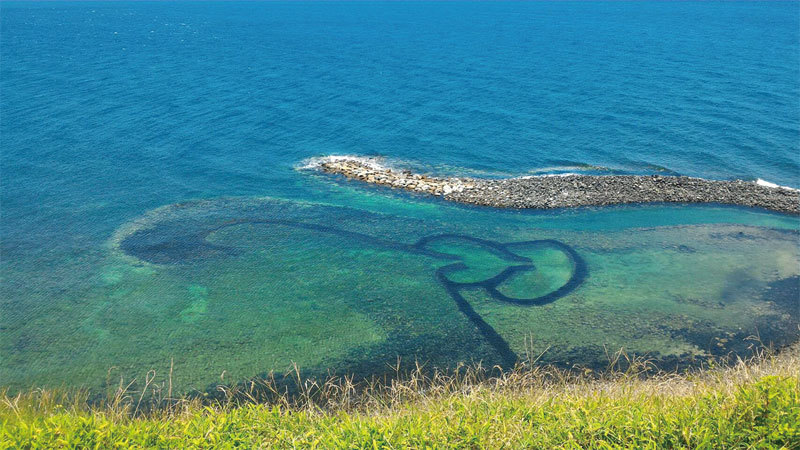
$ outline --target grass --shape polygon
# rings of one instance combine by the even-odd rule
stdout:
[[[171,398],[170,387],[144,383],[139,391],[124,382],[104,401],[92,401],[85,391],[35,390],[14,395],[3,393],[0,408],[0,448],[108,448],[125,447],[200,448],[452,448],[800,448],[800,351],[797,346],[776,354],[764,352],[749,360],[682,374],[657,372],[644,360],[630,360],[618,353],[609,371],[600,375],[524,364],[511,372],[501,373],[476,366],[447,373],[430,373],[421,368],[402,375],[399,380],[371,380],[356,382],[349,378],[333,378],[318,382],[296,378],[292,386],[271,379],[219,390],[219,396]]]

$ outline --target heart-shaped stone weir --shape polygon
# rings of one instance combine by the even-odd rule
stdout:
[[[517,356],[502,337],[477,313],[461,294],[463,288],[483,288],[490,297],[498,301],[523,306],[537,306],[553,302],[579,286],[586,276],[587,268],[581,257],[568,245],[556,240],[538,240],[504,243],[457,234],[443,234],[424,237],[413,244],[406,244],[324,225],[291,220],[243,218],[210,223],[193,230],[183,224],[164,224],[160,227],[145,228],[129,235],[120,242],[120,248],[130,255],[155,264],[183,264],[214,257],[236,256],[237,249],[214,245],[207,241],[209,235],[224,228],[248,224],[279,225],[332,234],[364,244],[414,253],[452,262],[437,269],[435,276],[455,301],[460,311],[466,315],[502,356],[507,365],[513,365],[517,360]]]

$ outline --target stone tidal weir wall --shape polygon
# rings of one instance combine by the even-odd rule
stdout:
[[[789,214],[800,214],[800,191],[790,188],[765,186],[751,181],[720,181],[682,176],[592,175],[580,175],[576,174],[499,179],[487,179],[463,177],[435,177],[387,167],[368,160],[357,158],[338,157],[324,160],[318,164],[319,169],[326,173],[342,175],[347,178],[374,184],[442,197],[447,200],[462,203],[503,208],[537,208],[541,209],[638,203],[714,203],[763,208]]]

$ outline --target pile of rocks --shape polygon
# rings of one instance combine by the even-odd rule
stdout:
[[[371,164],[355,158],[349,160],[345,158],[322,162],[319,166],[324,172],[338,174],[361,181],[439,196],[452,201],[471,204],[507,208],[557,208],[583,206],[594,206],[631,203],[718,203],[763,208],[791,214],[800,214],[800,191],[786,188],[765,186],[746,181],[718,181],[680,176],[609,176],[575,175],[529,177],[498,180],[450,177],[431,177],[404,170],[395,170],[375,164]]]
[[[330,161],[325,161],[320,164],[320,168],[326,173],[340,174],[348,178],[360,180],[365,182],[440,196],[475,188],[476,184],[474,180],[451,177],[444,178],[415,174],[407,170],[395,170],[374,164],[370,164],[358,159],[337,159]]]

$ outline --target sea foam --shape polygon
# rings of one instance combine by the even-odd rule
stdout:
[[[766,187],[773,188],[783,189],[800,192],[800,189],[779,185],[775,183],[769,182],[760,178],[756,180],[756,184]]]

